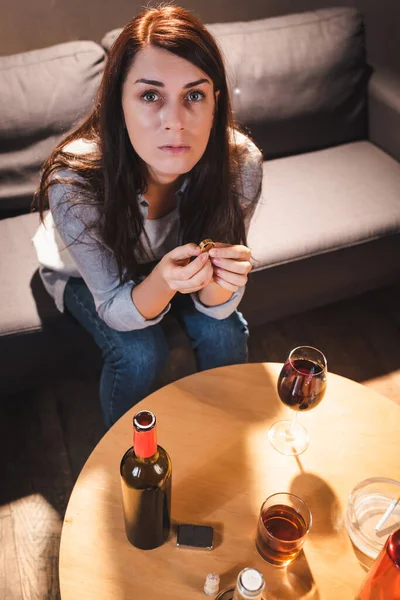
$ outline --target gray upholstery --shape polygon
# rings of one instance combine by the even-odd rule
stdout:
[[[112,45],[122,31],[123,29],[122,27],[118,27],[106,33],[101,40],[100,44],[104,49],[107,53],[109,51]]]
[[[398,280],[400,274],[400,164],[369,141],[361,141],[319,151],[265,162],[262,197],[249,228],[248,242],[256,262],[240,307],[253,326],[257,324],[347,297]]]
[[[254,326],[270,321],[281,318],[340,300],[399,281],[400,275],[400,264],[398,258],[400,254],[400,234],[393,234],[362,243],[337,249],[298,260],[285,263],[258,271],[251,274],[240,309],[248,318],[250,324]]]
[[[248,22],[210,25],[209,29],[216,37],[224,55],[231,87],[236,119],[251,130],[266,159],[317,149],[366,137],[366,92],[367,74],[364,51],[363,23],[360,15],[354,9],[335,8]]]
[[[26,388],[38,381],[45,373],[47,378],[68,370],[69,361],[64,358],[75,353],[78,362],[88,350],[90,355],[95,354],[92,341],[74,321],[60,314],[45,290],[37,272],[38,266],[36,256],[31,239],[38,225],[38,214],[26,214],[18,217],[0,220],[0,253],[1,307],[0,330],[0,378],[2,382],[0,394],[3,395]]]
[[[300,260],[317,254],[367,242],[392,234],[400,234],[400,170],[398,162],[368,141],[361,141],[313,152],[264,162],[263,192],[249,229],[248,242],[256,261],[255,270]]]
[[[368,141],[362,141],[301,155],[264,162],[264,179],[262,195],[249,229],[248,242],[255,260],[255,271],[302,259],[324,252],[332,252],[336,249],[371,241],[389,234],[400,234],[400,170],[397,162]],[[57,319],[59,314],[52,301],[44,291],[40,298],[40,313],[32,288],[26,286],[26,281],[31,281],[38,265],[31,239],[39,223],[38,213],[0,221],[0,245],[2,290],[3,296],[0,335],[41,329],[43,321]]]
[[[363,20],[354,8],[333,8],[316,11],[244,22],[206,25],[217,40],[224,56],[236,118],[241,124],[249,128],[266,159],[317,149],[367,137],[366,96],[368,71],[365,62]],[[117,29],[108,33],[102,40],[103,47],[108,50],[122,29]]]
[[[248,240],[255,261],[254,272],[338,249],[364,243],[389,235],[400,234],[400,168],[396,161],[368,141],[361,141],[310,153],[265,162],[262,195],[249,229]],[[0,336],[25,331],[33,331],[42,328],[42,324],[59,318],[59,314],[52,301],[44,291],[37,299],[35,290],[25,284],[31,282],[38,265],[31,239],[39,223],[38,213],[0,221],[0,244],[2,293],[3,297]]]
[[[91,108],[99,85],[104,66],[105,56],[104,51],[92,41],[66,43],[43,49],[10,56],[0,57],[0,151],[1,155],[0,168],[0,213],[6,209],[29,208],[33,193],[37,186],[39,169],[57,143]]]
[[[15,393],[37,383],[45,372],[47,378],[67,373],[73,359],[74,365],[84,371],[101,367],[100,353],[88,333],[68,315],[59,313],[53,301],[45,290],[39,276],[37,258],[31,239],[38,225],[39,219],[37,212],[7,219],[0,220],[0,270],[1,292],[0,333],[0,396]],[[182,377],[194,371],[193,357],[189,356],[189,343],[171,316],[167,315],[162,324],[169,342],[171,355],[163,376],[166,382]]]
[[[387,152],[398,161],[400,161],[400,80],[390,73],[378,71],[373,74],[369,82],[368,90],[369,94],[368,108],[369,128],[369,139],[378,146]]]
[[[58,312],[52,300],[40,285],[37,290],[40,296],[35,299],[35,292],[31,284],[34,274],[38,268],[37,258],[31,240],[39,224],[39,217],[37,213],[33,213],[14,218],[0,220],[0,240],[2,303],[2,317],[0,321],[0,336],[26,332],[32,332],[41,328],[44,321],[48,322],[58,317]]]
[[[365,64],[362,18],[352,9],[325,10],[251,22],[209,25],[224,51],[233,90],[234,104],[238,120],[250,127],[265,156],[262,198],[250,225],[248,241],[256,262],[240,307],[251,325],[317,306],[391,282],[400,276],[400,152],[399,139],[400,107],[397,94],[400,84],[386,74],[373,73],[368,90],[369,133],[366,124],[366,87],[368,71]],[[76,42],[12,57],[0,57],[0,219],[6,214],[6,208],[28,207],[39,175],[39,167],[59,138],[92,107],[106,57],[103,49],[90,42]],[[23,389],[89,359],[97,367],[100,363],[93,341],[73,319],[58,312],[43,287],[37,273],[37,261],[31,238],[38,224],[37,214],[0,220],[0,367],[0,395]],[[188,342],[170,318],[162,320],[172,349],[168,379],[173,379],[194,370],[193,358],[188,351]],[[119,31],[109,32],[102,42],[108,48]]]

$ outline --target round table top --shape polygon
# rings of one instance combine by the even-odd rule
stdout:
[[[240,570],[247,566],[257,567],[264,575],[270,599],[310,599],[333,600],[353,598],[365,575],[344,526],[344,512],[350,490],[362,479],[379,476],[400,479],[398,448],[400,433],[399,405],[351,380],[329,373],[326,397],[314,410],[299,415],[299,421],[310,431],[310,447],[299,457],[284,456],[274,450],[267,439],[268,429],[277,420],[291,417],[293,413],[280,402],[275,389],[281,365],[272,362],[225,367],[195,374],[171,384],[150,395],[118,421],[100,441],[85,464],[72,492],[63,524],[60,553],[60,584],[62,600],[158,599],[181,600],[206,598],[203,587],[207,573],[215,572],[221,576],[221,589],[233,585]],[[132,444],[132,416],[139,409],[150,409],[157,415],[159,444],[169,451],[173,466],[172,493],[172,519],[174,523],[208,524],[214,526],[214,550],[191,550],[177,547],[174,532],[164,545],[152,551],[141,551],[130,545],[125,536],[121,499],[119,466],[122,455]],[[254,539],[260,506],[267,496],[280,491],[291,491],[307,501],[313,516],[313,525],[299,558],[288,569],[277,569],[263,561],[255,549]]]

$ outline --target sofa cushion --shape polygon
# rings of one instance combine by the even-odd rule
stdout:
[[[360,14],[353,8],[334,8],[251,21],[206,25],[217,40],[224,55],[236,119],[243,125],[249,128],[256,142],[263,151],[265,158],[272,158],[326,147],[367,137],[366,108],[367,69],[365,59],[363,20]],[[122,29],[117,29],[108,33],[101,42],[107,51]]]
[[[122,27],[118,27],[106,33],[101,40],[100,44],[104,49],[108,53],[112,45],[123,29]]]
[[[39,277],[37,260],[31,239],[38,225],[38,214],[28,214],[12,218],[0,220],[0,279],[1,283],[0,342],[0,356],[5,357],[0,363],[0,396],[26,389],[43,381],[43,376],[49,378],[68,371],[72,355],[79,362],[87,351],[94,357],[92,340],[72,319],[60,314],[45,290]]]
[[[80,41],[60,44],[52,47],[9,56],[0,57],[0,151],[1,155],[0,170],[0,219],[2,210],[24,208],[28,208],[31,202],[33,193],[38,183],[40,167],[58,142],[76,123],[91,110],[100,82],[105,60],[104,50],[92,41]]]
[[[34,289],[34,276],[38,268],[38,263],[31,239],[37,229],[39,222],[38,212],[13,218],[0,220],[0,244],[1,260],[0,264],[2,307],[0,322],[0,336],[36,331],[41,329],[43,320],[51,321],[58,316],[58,312],[53,302],[40,284]]]
[[[261,270],[347,247],[364,243],[400,232],[400,174],[399,163],[368,141],[359,141],[332,148],[264,162],[263,185],[262,194],[249,228],[248,241],[255,261],[255,270]]]
[[[62,314],[56,308],[53,300],[45,290],[39,275],[37,257],[31,240],[38,226],[39,218],[36,213],[0,220],[0,304],[1,308],[0,315],[0,397],[43,383],[43,377],[52,378],[67,373],[80,367],[83,373],[101,367],[100,352],[89,334],[67,313]],[[170,347],[171,355],[160,383],[160,385],[195,372],[194,358],[191,354],[189,341],[173,318],[167,315],[162,325]]]

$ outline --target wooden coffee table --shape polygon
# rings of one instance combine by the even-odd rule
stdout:
[[[329,373],[326,397],[316,409],[298,416],[311,435],[310,447],[299,458],[280,455],[270,445],[267,438],[268,429],[275,420],[291,417],[291,411],[280,402],[276,392],[276,382],[281,364],[266,363],[227,367],[196,374],[169,385],[149,396],[127,414],[104,436],[87,461],[72,492],[63,525],[60,554],[60,583],[62,600],[172,600],[205,599],[203,584],[208,572],[217,572],[221,578],[221,588],[232,584],[242,567],[253,566],[263,571],[271,598],[335,600],[353,598],[365,574],[356,556],[342,520],[348,494],[355,484],[368,477],[384,476],[400,480],[398,453],[400,434],[400,408],[390,400],[348,379]],[[172,517],[174,521],[214,525],[216,547],[211,551],[189,550],[176,547],[174,533],[163,547],[150,551],[140,551],[130,545],[125,536],[120,494],[119,461],[132,440],[131,417],[140,407],[152,410],[157,415],[159,442],[171,455],[173,467]],[[313,526],[305,544],[304,551],[288,570],[271,567],[260,558],[255,548],[254,540],[259,509],[266,496],[279,491],[290,491],[302,497],[310,506],[313,516]]]

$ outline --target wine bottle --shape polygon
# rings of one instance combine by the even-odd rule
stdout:
[[[126,534],[129,541],[135,547],[146,550],[155,548],[163,544],[167,540],[170,530],[171,488],[172,464],[169,456],[165,449],[157,445],[156,416],[150,411],[142,410],[133,416],[133,446],[127,450],[121,461],[120,468],[122,495]]]
[[[400,600],[400,528],[390,535],[381,550],[364,581],[358,594],[356,600]]]

